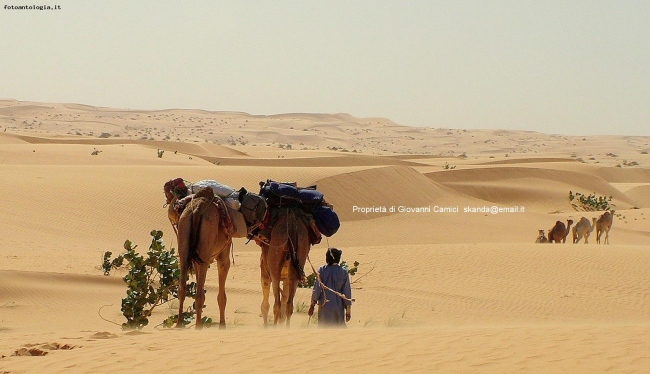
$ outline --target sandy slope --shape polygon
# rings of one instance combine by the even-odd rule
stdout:
[[[67,104],[25,103],[0,100],[0,211],[3,217],[0,247],[0,358],[0,373],[122,372],[138,367],[149,371],[296,372],[337,369],[359,372],[636,372],[646,372],[650,366],[650,288],[647,281],[650,253],[649,157],[639,152],[649,139],[617,137],[570,138],[529,132],[475,131],[404,128],[381,119],[360,119],[344,114],[252,116],[242,113],[175,110],[163,111],[132,111]],[[299,289],[291,328],[263,328],[260,316],[259,248],[236,238],[233,264],[228,280],[227,330],[173,331],[150,327],[141,332],[121,331],[120,301],[126,290],[119,272],[105,278],[99,267],[104,251],[119,252],[126,238],[147,249],[150,229],[164,229],[167,246],[176,246],[163,204],[162,184],[176,176],[188,180],[215,179],[234,187],[257,191],[259,181],[271,179],[318,185],[343,221],[338,233],[312,248],[311,260],[318,267],[328,244],[344,249],[344,260],[362,263],[355,278],[353,318],[346,331],[324,331],[308,321],[304,305],[309,302],[309,290]],[[594,231],[588,244],[534,245],[537,229],[548,229],[558,220],[598,216],[599,212],[576,211],[567,200],[568,190],[612,196],[617,212],[610,235],[611,245],[596,245]],[[208,273],[206,315],[216,317],[217,273],[213,267]],[[398,154],[378,155],[417,145],[438,150],[428,155]],[[493,207],[522,207],[524,212],[464,212],[465,208]],[[155,326],[171,313],[167,306],[159,308],[150,319]],[[390,207],[431,208],[432,212],[389,212]],[[205,142],[210,133],[239,141]],[[291,150],[269,143],[281,139],[294,145]],[[626,159],[641,162],[640,166],[615,166]],[[331,150],[343,144],[362,153]],[[14,356],[31,352],[45,357]],[[459,211],[434,212],[441,207]],[[110,130],[108,139],[96,136]],[[445,163],[457,168],[445,171]]]

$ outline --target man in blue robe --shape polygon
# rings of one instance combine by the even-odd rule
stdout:
[[[315,282],[314,288],[312,294],[312,300],[308,313],[309,317],[313,315],[315,305],[319,304],[318,315],[318,322],[320,326],[332,326],[345,327],[345,323],[349,321],[351,317],[351,291],[350,280],[348,272],[339,265],[342,251],[336,248],[328,248],[326,255],[326,265],[321,266],[318,271],[323,284],[331,289],[344,295],[347,300],[335,294],[331,290],[323,289],[318,281]]]

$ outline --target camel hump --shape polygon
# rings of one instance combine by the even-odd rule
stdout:
[[[197,191],[194,196],[196,198],[204,198],[210,200],[214,198],[214,193],[211,187],[204,187]]]

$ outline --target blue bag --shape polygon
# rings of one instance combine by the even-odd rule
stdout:
[[[298,195],[298,199],[303,203],[313,204],[317,203],[321,203],[323,199],[323,193],[314,189],[300,189]]]
[[[324,206],[319,206],[315,211],[313,215],[316,225],[321,233],[327,237],[334,235],[338,230],[340,226],[340,222],[338,216],[330,207]]]
[[[270,191],[277,196],[284,198],[288,198],[299,199],[299,191],[297,187],[292,185],[275,182],[270,182]]]

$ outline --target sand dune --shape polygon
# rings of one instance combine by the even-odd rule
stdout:
[[[391,166],[389,167],[379,168],[338,175],[318,181],[318,185],[326,194],[328,201],[332,203],[342,220],[362,220],[375,218],[393,214],[388,209],[401,206],[414,208],[430,206],[434,202],[443,203],[455,198],[453,192],[436,183],[429,180],[424,176],[411,168],[402,166]],[[363,207],[366,211],[359,209]]]
[[[211,157],[203,157],[214,164],[232,166],[265,166],[288,167],[331,167],[333,164],[344,167],[355,166],[373,166],[396,165],[415,166],[419,164],[396,159],[388,159],[384,157],[374,156],[363,157],[351,156],[310,157],[278,158],[268,158],[262,159]]]
[[[625,192],[626,196],[627,196],[633,201],[635,206],[643,208],[650,208],[650,184],[646,185],[638,186],[631,189]]]
[[[443,185],[468,195],[490,202],[507,205],[518,204],[527,206],[534,210],[547,212],[572,210],[568,195],[569,191],[613,197],[618,208],[628,209],[634,206],[634,202],[627,196],[601,178],[586,174],[568,171],[536,168],[509,167],[505,168],[490,168],[450,170],[425,174],[431,179]]]
[[[357,118],[348,114],[304,114],[252,115],[244,113],[177,109],[151,111],[93,107],[81,104],[53,104],[0,100],[0,210],[3,214],[0,249],[0,373],[104,373],[145,368],[150,371],[294,372],[336,370],[367,372],[540,372],[646,372],[649,365],[650,303],[647,270],[650,265],[650,156],[641,152],[648,147],[648,137],[570,137],[520,131],[407,128],[381,118]],[[361,263],[353,282],[353,317],[345,331],[322,330],[305,314],[311,290],[298,289],[291,328],[262,328],[259,247],[242,239],[234,239],[233,263],[227,280],[226,330],[166,330],[156,326],[175,311],[174,303],[157,308],[143,331],[122,331],[121,299],[125,296],[124,269],[103,277],[100,265],[104,252],[120,253],[127,238],[146,251],[152,229],[162,229],[167,247],[177,247],[164,207],[163,184],[176,176],[191,182],[207,178],[255,192],[266,179],[297,182],[301,186],[317,184],[342,220],[340,231],[311,248],[310,260],[319,267],[328,246],[343,248],[343,260]],[[568,191],[612,196],[616,211],[608,245],[597,245],[593,232],[589,244],[534,244],[539,229],[547,230],[556,222],[602,215],[570,206]],[[217,317],[217,270],[208,270],[206,315]]]
[[[162,141],[130,140],[131,139],[100,139],[94,138],[80,139],[76,139],[56,137],[47,138],[19,135],[13,135],[17,142],[23,142],[31,144],[71,144],[103,146],[131,144],[135,144],[149,148],[154,148],[172,152],[180,152],[186,154],[202,157],[231,156],[247,156],[242,152],[238,151],[216,144],[193,144]]]
[[[483,165],[497,165],[518,164],[537,163],[560,162],[573,162],[574,160],[570,158],[560,158],[541,157],[537,158],[522,158],[506,159],[484,162]]]
[[[611,183],[650,183],[650,169],[644,168],[603,168],[599,170],[599,174],[602,178]]]

